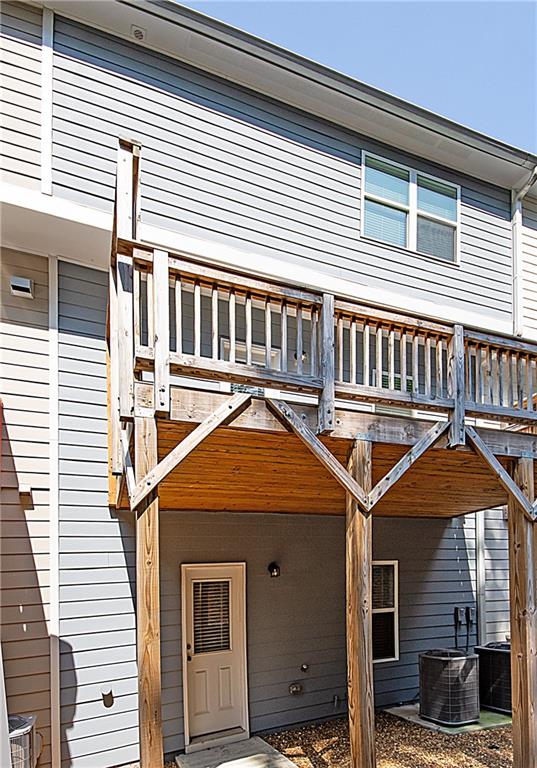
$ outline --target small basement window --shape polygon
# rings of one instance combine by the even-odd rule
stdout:
[[[373,663],[380,662],[395,661],[399,659],[398,582],[398,561],[374,561],[372,565],[372,624],[373,646]]]
[[[383,242],[448,262],[458,262],[458,251],[460,208],[460,187],[365,152],[362,168],[362,216],[361,233],[363,237]]]

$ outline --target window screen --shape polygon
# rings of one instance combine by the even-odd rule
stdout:
[[[194,653],[199,654],[220,651],[230,650],[230,583],[227,579],[220,581],[193,581],[193,627]]]
[[[417,250],[422,253],[428,254],[449,261],[453,261],[455,257],[455,230],[452,226],[418,216],[417,235]]]
[[[393,564],[385,565],[373,565],[373,609],[394,608],[395,604],[395,573]]]

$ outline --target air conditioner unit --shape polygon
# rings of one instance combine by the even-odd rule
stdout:
[[[9,736],[11,760],[11,768],[35,768],[38,756],[38,751],[36,748],[36,734],[35,727],[37,719],[35,715],[13,715],[8,717]]]

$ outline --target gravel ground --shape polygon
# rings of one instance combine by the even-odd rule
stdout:
[[[377,768],[512,768],[511,726],[460,735],[444,735],[407,722],[386,713],[378,713],[376,722]],[[264,736],[265,740],[293,761],[298,768],[348,768],[350,764],[349,753],[349,743],[346,719],[339,719]]]

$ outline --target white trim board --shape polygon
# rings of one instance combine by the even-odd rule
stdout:
[[[50,688],[51,758],[53,767],[61,764],[60,687],[60,629],[59,606],[59,404],[58,301],[58,259],[49,255],[48,265],[49,273],[49,447],[49,535],[50,557],[49,569],[50,587],[50,612],[49,627],[50,649]]]
[[[471,308],[458,308],[425,299],[419,299],[374,286],[370,286],[335,275],[329,275],[305,265],[290,264],[283,259],[262,255],[211,240],[141,223],[139,238],[151,245],[229,267],[235,267],[259,278],[284,280],[294,285],[320,291],[333,293],[345,299],[354,300],[437,320],[461,324],[490,332],[510,334],[512,330],[512,317],[503,322],[473,312]],[[109,261],[112,221],[111,214],[55,197],[29,191],[15,185],[0,183],[0,203],[2,209],[4,246],[40,253],[41,246],[51,253],[70,258],[70,254],[76,254],[80,263],[106,269]]]

